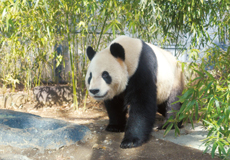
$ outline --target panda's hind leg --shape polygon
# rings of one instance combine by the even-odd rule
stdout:
[[[161,115],[162,113],[162,116],[166,117],[167,109],[166,111],[167,106],[166,108],[167,104],[167,100],[166,102],[161,103],[163,104],[158,105],[158,110],[157,110]]]
[[[179,111],[181,107],[182,104],[180,102],[173,104],[172,103],[177,101],[180,99],[176,96],[181,95],[182,91],[181,89],[173,89],[171,92],[169,97],[167,101],[162,104],[158,106],[158,112],[162,114],[165,118],[164,124],[158,127],[158,129],[166,129],[167,127],[170,123],[168,123],[165,127],[164,125],[168,119],[172,116],[175,117],[175,111],[174,113],[170,113],[170,111],[175,110]],[[177,124],[179,128],[182,128],[183,127],[182,122],[181,120],[180,122],[177,123],[179,124]],[[174,129],[174,126],[171,128]]]

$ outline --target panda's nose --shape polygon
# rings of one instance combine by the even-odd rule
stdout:
[[[99,91],[99,89],[90,89],[89,91],[93,94],[97,94]]]

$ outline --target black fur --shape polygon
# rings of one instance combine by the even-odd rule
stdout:
[[[95,56],[96,52],[96,50],[95,52],[91,46],[88,46],[86,51],[87,53],[87,55],[90,61],[91,61],[94,56]]]
[[[92,78],[92,73],[90,71],[90,75],[88,79],[88,83],[89,85]]]
[[[116,58],[121,58],[124,62],[125,58],[125,52],[123,47],[118,43],[113,43],[110,47],[110,51],[112,55]]]
[[[178,102],[179,103],[173,104],[172,103],[179,100],[179,98],[177,96],[182,94],[183,88],[182,90],[182,86],[181,88],[173,89],[171,92],[169,97],[167,101],[158,106],[158,112],[162,114],[165,118],[164,124],[172,115],[174,118],[175,114],[176,113],[170,113],[170,111],[175,110],[180,110],[182,104]],[[162,125],[157,128],[160,129],[166,129],[169,124],[169,122],[165,127],[163,123]],[[177,124],[179,128],[180,128],[184,127],[182,125],[182,120],[181,122],[177,122],[179,123]],[[174,126],[171,128],[174,129]]]
[[[95,95],[96,94],[101,90],[98,89],[90,89],[89,91],[93,94]]]
[[[108,100],[104,101],[105,105],[106,108],[108,113],[109,119],[109,124],[106,129],[107,131],[114,132],[123,132],[125,131],[126,121],[127,108],[124,103],[124,93],[123,93],[119,95],[114,97],[112,100]]]
[[[129,81],[126,89],[124,93],[124,96],[120,95],[111,100],[105,102],[106,109],[107,109],[110,121],[108,126],[106,130],[115,132],[118,131],[124,131],[125,122],[126,123],[124,139],[122,141],[120,147],[123,148],[129,148],[136,147],[141,145],[148,140],[154,124],[155,116],[157,109],[156,97],[157,95],[156,80],[157,82],[157,61],[156,56],[152,49],[144,42],[142,42],[143,45],[139,60],[139,63],[136,71]],[[128,120],[126,120],[127,105],[130,105],[129,116]]]
[[[102,73],[102,77],[107,84],[111,84],[112,80],[112,78],[107,71],[105,71]]]

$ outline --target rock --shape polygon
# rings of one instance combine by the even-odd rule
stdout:
[[[38,86],[33,89],[33,94],[37,103],[36,107],[38,108],[44,105],[45,104],[49,103],[53,104],[57,104],[61,105],[64,102],[72,102],[73,96],[73,88],[70,86]],[[78,99],[82,99],[81,91],[79,89],[75,89],[77,90],[77,97]]]
[[[57,149],[63,146],[67,146],[73,144],[78,141],[87,139],[91,134],[90,130],[86,126],[78,125],[61,120],[58,120],[50,118],[43,118],[39,116],[27,113],[13,111],[0,109],[0,145],[8,145],[20,148],[38,148],[42,150],[45,149]]]
[[[99,150],[98,149],[106,150],[106,146],[99,144],[94,144],[92,148],[95,149]]]
[[[16,108],[21,108],[23,107],[23,103],[24,105],[30,98],[30,96],[26,93],[5,93],[4,95],[0,94],[0,107],[3,108],[9,107]]]
[[[2,154],[4,155],[0,155],[0,159],[3,160],[31,160],[31,159],[25,156],[16,154]]]

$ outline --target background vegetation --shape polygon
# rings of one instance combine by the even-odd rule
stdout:
[[[87,67],[87,60],[84,53],[87,45],[91,45],[98,50],[106,45],[118,34],[127,34],[133,37],[138,37],[146,41],[160,45],[173,44],[180,46],[187,45],[190,56],[195,60],[199,58],[202,53],[203,59],[198,63],[191,63],[189,66],[197,75],[195,80],[188,84],[188,88],[181,97],[179,101],[183,102],[183,106],[177,114],[176,119],[171,119],[172,125],[169,126],[166,132],[181,119],[193,121],[201,120],[210,131],[204,143],[208,146],[212,147],[211,151],[213,156],[215,151],[218,150],[220,156],[226,159],[230,157],[230,149],[226,147],[230,146],[230,102],[229,98],[230,94],[230,75],[229,71],[230,53],[230,48],[222,49],[213,44],[213,40],[218,36],[220,41],[229,45],[230,4],[229,0],[159,0],[157,1],[151,0],[59,0],[0,0],[0,82],[3,88],[10,86],[14,89],[18,83],[23,84],[28,90],[37,85],[41,85],[42,80],[48,81],[55,78],[55,68],[61,65],[65,66],[67,60],[61,55],[57,53],[57,46],[62,45],[67,47],[68,55],[71,66],[71,70],[68,76],[73,87],[74,97],[74,106],[78,108],[78,102],[76,96],[76,88],[81,88],[82,92],[85,92],[84,78]],[[215,31],[210,35],[208,28],[215,28]],[[213,70],[207,70],[207,66],[213,66]],[[175,129],[177,134],[180,129]]]

